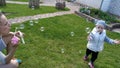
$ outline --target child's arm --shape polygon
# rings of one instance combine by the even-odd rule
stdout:
[[[94,35],[95,34],[91,33],[87,36],[87,40],[89,41],[94,39]]]
[[[120,41],[118,40],[114,40],[110,38],[107,36],[106,36],[104,40],[106,42],[112,44],[120,44]]]

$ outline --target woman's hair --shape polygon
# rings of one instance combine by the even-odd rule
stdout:
[[[1,19],[2,13],[0,11],[0,26],[1,24]],[[1,35],[1,30],[0,33]],[[0,27],[0,29],[1,29],[1,28]]]
[[[4,14],[0,12],[0,17]]]
[[[0,24],[1,22],[1,16],[4,14],[0,12]]]

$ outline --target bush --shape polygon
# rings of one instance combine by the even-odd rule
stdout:
[[[70,2],[72,1],[70,0],[64,0]]]
[[[117,20],[115,16],[111,16],[110,14],[103,12],[97,9],[92,9],[94,8],[90,9],[91,13],[90,12],[90,16],[97,18],[102,19],[108,22],[108,23],[119,22],[120,22],[120,21]]]
[[[80,8],[80,10],[79,11],[88,15],[90,14],[90,10],[87,6],[87,8]]]
[[[106,21],[108,23],[117,23],[115,22],[119,23],[120,21],[116,19],[116,17],[115,16],[111,16],[109,13],[103,12],[100,10],[92,8],[80,8],[80,10],[79,11],[86,14],[98,19],[102,19]]]

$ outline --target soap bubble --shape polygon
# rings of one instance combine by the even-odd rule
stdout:
[[[73,36],[76,34],[74,32],[70,32],[70,35]]]
[[[38,23],[38,18],[35,18],[35,23]]]
[[[19,29],[24,29],[25,28],[24,24],[20,24]]]
[[[80,49],[79,51],[80,55],[82,52]]]
[[[1,8],[0,10],[0,14],[2,12]]]
[[[86,17],[86,22],[90,22],[89,21]]]
[[[44,31],[44,27],[40,27],[40,30],[43,32]]]
[[[90,27],[86,27],[85,31],[87,31],[85,32],[89,34],[91,31]]]
[[[61,53],[64,53],[64,48],[62,48],[61,51]]]
[[[32,8],[33,11],[35,8],[35,6],[30,7]]]
[[[33,26],[34,25],[32,20],[29,21],[30,26]]]

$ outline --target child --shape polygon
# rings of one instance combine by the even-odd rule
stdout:
[[[87,48],[86,51],[86,55],[84,57],[85,62],[87,60],[89,55],[92,54],[92,56],[89,63],[88,64],[90,68],[94,68],[94,62],[97,58],[99,52],[102,51],[104,46],[102,45],[104,45],[104,41],[109,43],[112,44],[120,44],[120,41],[111,39],[106,35],[106,30],[105,29],[106,25],[105,21],[101,20],[98,20],[96,24],[96,28],[95,26],[89,35],[88,38]]]
[[[21,60],[13,59],[13,57],[19,42],[19,38],[13,34],[11,33],[10,32],[10,24],[7,19],[5,15],[1,13],[0,14],[0,68],[17,68],[18,66],[18,61],[19,61]],[[4,50],[6,47],[7,51],[7,55],[5,56],[2,52],[3,48]]]

